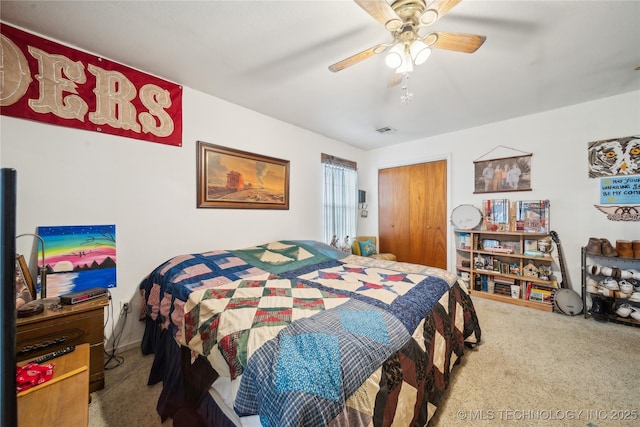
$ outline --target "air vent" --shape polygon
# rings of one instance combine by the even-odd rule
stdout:
[[[382,134],[383,134],[391,132],[396,132],[396,129],[386,126],[387,127],[383,127],[375,130],[379,133]]]

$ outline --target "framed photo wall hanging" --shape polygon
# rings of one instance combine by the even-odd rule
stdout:
[[[507,192],[522,191],[531,191],[531,161],[532,153],[525,153],[520,155],[485,159],[493,150],[474,161],[474,194],[485,193]],[[515,151],[520,151],[505,147],[500,147]]]
[[[198,141],[197,148],[197,208],[275,209],[289,210],[289,161],[247,152],[221,146]]]

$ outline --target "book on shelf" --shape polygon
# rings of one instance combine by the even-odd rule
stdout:
[[[548,233],[550,230],[550,205],[548,200],[522,200],[516,202],[516,231],[542,233]]]
[[[474,278],[474,285],[473,289],[477,291],[481,291],[482,287],[482,282],[481,277],[480,275],[476,275]]]
[[[458,236],[458,248],[461,249],[471,249],[471,234],[469,233],[459,233]]]
[[[528,281],[527,281],[525,285],[525,288],[524,293],[525,293],[524,297],[526,300],[530,300],[530,296],[532,284],[532,282]]]
[[[508,199],[490,199],[488,200],[483,200],[482,207],[483,205],[483,214],[485,230],[496,231],[509,231],[509,208],[510,204]]]
[[[535,301],[550,304],[552,303],[553,296],[553,292],[551,290],[535,286],[536,285],[532,285],[527,287],[528,299],[531,301]]]
[[[496,276],[494,280],[496,284],[497,283],[504,284],[509,286],[515,284],[515,279],[506,277]]]
[[[497,294],[509,296],[511,295],[511,285],[509,284],[501,283],[496,281],[494,284],[494,293]]]
[[[534,251],[538,251],[538,243],[537,239],[528,239],[524,240],[524,253],[534,253]]]

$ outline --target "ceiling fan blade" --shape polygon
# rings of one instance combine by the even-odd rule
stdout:
[[[439,19],[450,11],[454,7],[459,4],[463,0],[434,0],[423,13],[420,20],[423,25],[430,25],[434,23]]]
[[[429,9],[433,9],[437,10],[440,17],[441,17],[450,11],[454,7],[459,4],[463,0],[436,0],[429,5]]]
[[[342,60],[328,67],[331,72],[337,72],[364,60],[376,54],[384,52],[388,48],[389,44],[379,44],[375,46]]]
[[[440,32],[436,33],[431,33],[424,37],[424,42],[428,45],[435,48],[455,51],[467,53],[473,53],[483,44],[486,39],[485,36],[471,34]],[[433,38],[437,39],[433,43]]]
[[[402,21],[388,3],[384,0],[354,0],[356,4],[357,4],[370,15],[379,22],[383,24],[390,31],[397,31],[402,25]]]

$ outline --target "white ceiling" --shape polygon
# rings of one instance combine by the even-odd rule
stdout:
[[[409,105],[400,102],[401,86],[386,88],[390,72],[380,54],[335,74],[327,66],[377,44],[390,41],[389,32],[351,0],[210,1],[0,1],[0,17],[5,22],[175,82],[366,150],[463,129],[640,89],[640,25],[640,1],[529,1],[463,0],[429,30],[486,35],[486,42],[474,55],[435,49],[428,61],[414,70],[407,86],[414,96]],[[375,130],[387,126],[397,131],[379,135]]]

